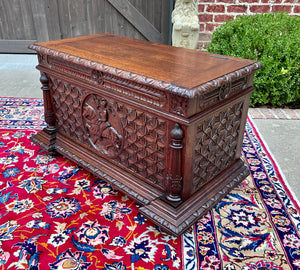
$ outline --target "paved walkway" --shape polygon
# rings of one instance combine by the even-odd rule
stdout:
[[[281,169],[287,181],[299,202],[300,200],[300,134],[300,110],[272,108],[250,108],[248,111],[259,131],[261,136],[265,141],[277,163]]]
[[[274,119],[293,120],[299,120],[300,118],[300,109],[289,109],[271,108],[273,109],[267,108],[250,108],[249,110],[249,114],[251,115],[253,119]]]

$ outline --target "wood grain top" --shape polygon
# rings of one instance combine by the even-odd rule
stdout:
[[[79,37],[68,39],[45,42],[35,44],[29,47],[38,51],[44,49],[44,51],[55,51],[61,54],[65,54],[77,57],[80,59],[87,60],[136,74],[174,85],[187,89],[193,89],[219,78],[227,74],[230,74],[246,68],[251,67],[249,72],[259,68],[259,66],[253,67],[257,62],[238,58],[224,56],[220,56],[198,51],[174,47],[125,37],[106,33]]]

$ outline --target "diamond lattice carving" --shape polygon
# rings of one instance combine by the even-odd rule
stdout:
[[[211,118],[201,122],[197,128],[195,152],[193,174],[193,191],[196,191],[230,164],[234,161],[239,133],[243,103],[239,103],[225,109],[226,110],[213,114]]]
[[[87,136],[85,136],[85,131],[81,119],[81,105],[85,91],[76,86],[64,82],[58,79],[54,78],[50,78],[50,88],[52,93],[55,110],[56,118],[56,126],[57,130],[66,134],[80,141],[83,141],[83,138],[87,139]]]
[[[106,155],[101,145],[101,141],[95,141],[96,135],[95,133],[91,139],[91,131],[86,129],[86,123],[82,123],[82,116],[81,107],[85,98],[87,93],[86,91],[78,87],[57,79],[50,78],[50,87],[52,92],[56,114],[56,124],[59,131],[87,145],[90,145],[102,155],[129,170],[142,176],[145,180],[158,186],[164,189],[164,181],[166,173],[166,153],[167,147],[166,143],[167,125],[166,121],[149,113],[143,112],[123,103],[110,99],[105,99],[108,105],[107,109],[109,114],[116,113],[121,122],[121,129],[115,127],[116,125],[112,125],[122,136],[122,146],[117,147],[123,151],[117,151],[107,150]],[[98,115],[100,125],[101,123],[100,114],[95,113],[94,117]],[[104,99],[99,95],[97,95],[97,101]],[[109,117],[107,120],[113,123]],[[94,112],[98,111],[94,108]]]
[[[123,104],[118,104],[118,113],[122,120],[124,131],[125,141],[122,152],[116,159],[116,161],[132,171],[141,175],[147,180],[163,188],[166,168],[165,160],[166,142],[166,128],[167,124],[166,121],[152,115]]]

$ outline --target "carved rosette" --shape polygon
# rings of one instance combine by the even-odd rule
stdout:
[[[42,65],[47,65],[47,55],[39,53],[37,53],[38,59],[39,64]]]
[[[115,157],[119,155],[123,148],[123,128],[119,117],[116,111],[114,103],[110,102],[104,98],[100,96],[94,94],[90,94],[85,97],[83,102],[82,109],[82,116],[83,124],[85,128],[90,142],[93,147],[103,155],[107,157],[111,158]]]
[[[219,99],[220,101],[228,97],[230,92],[230,84],[226,84],[222,85],[219,89]]]
[[[171,94],[170,95],[170,112],[179,115],[184,116],[187,114],[188,110],[188,100],[186,97],[182,97]]]
[[[93,70],[91,76],[93,81],[97,84],[102,85],[103,83],[103,73],[97,70]]]

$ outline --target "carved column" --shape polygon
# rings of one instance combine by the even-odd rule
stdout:
[[[45,122],[47,123],[47,127],[43,129],[44,133],[35,136],[31,139],[35,142],[35,138],[34,137],[38,136],[42,137],[39,139],[43,142],[39,144],[41,145],[41,147],[46,149],[49,154],[53,155],[57,155],[57,152],[55,150],[56,130],[55,125],[55,117],[52,99],[49,86],[49,81],[44,71],[41,75],[40,80],[42,86],[41,88],[43,92],[44,108],[44,112]]]
[[[43,92],[44,108],[44,113],[45,121],[47,124],[46,130],[51,131],[55,130],[55,118],[54,114],[52,101],[51,98],[49,86],[49,82],[47,77],[45,73],[43,72],[40,78],[40,82],[42,83],[42,87],[41,88]]]
[[[178,123],[176,123],[174,128],[172,129],[170,134],[171,136],[171,141],[169,146],[170,148],[170,157],[169,155],[170,160],[169,171],[167,179],[167,194],[166,198],[170,201],[173,202],[177,202],[181,201],[182,182],[181,163],[182,148],[183,148],[182,142],[184,135],[183,131]]]

